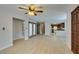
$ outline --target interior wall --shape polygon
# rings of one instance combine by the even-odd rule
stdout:
[[[23,12],[18,10],[18,6],[15,4],[10,4],[12,5],[6,4],[8,5],[4,4],[1,4],[0,7],[0,50],[1,50],[8,47],[13,46],[13,26],[12,28],[13,24],[13,17],[19,18],[20,19],[25,20],[24,26],[24,30],[25,36],[24,37],[26,41],[28,38],[28,22],[29,20],[32,21],[36,22],[34,20],[30,19],[28,19],[30,18],[26,16]],[[5,30],[3,30],[3,27],[5,27]]]
[[[67,11],[67,16],[66,25],[67,37],[67,41],[66,42],[69,48],[71,49],[71,12],[79,5],[74,5],[76,4],[69,6],[69,9]]]
[[[49,23],[45,22],[45,35],[51,35],[51,23]]]
[[[1,12],[4,12],[0,10],[0,51],[2,49],[13,45],[12,42],[13,42],[12,39],[13,38],[12,35],[12,20],[11,22],[12,18],[10,16],[4,13]],[[3,30],[3,26],[5,29],[6,30]],[[7,16],[6,17],[6,15],[7,15]]]
[[[23,25],[24,27],[23,23],[24,21],[19,20],[15,19],[13,19],[13,40],[20,39],[24,38],[24,35],[23,28],[24,30]]]
[[[25,20],[27,20],[26,16],[20,11],[19,11],[16,9],[14,8],[13,10],[10,6],[12,5],[8,5],[4,4],[6,5],[0,5],[0,9],[1,7],[0,12],[0,50],[4,49],[5,48],[9,47],[13,45],[13,32],[12,32],[13,30],[12,25],[13,27],[12,23],[13,25],[13,19],[11,18],[15,17]],[[4,27],[5,27],[5,30],[1,29]],[[28,37],[27,35],[26,37]],[[27,33],[27,32],[26,31],[26,33]]]

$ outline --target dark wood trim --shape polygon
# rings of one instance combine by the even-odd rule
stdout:
[[[79,9],[79,5],[70,13],[73,14],[75,12],[79,11],[79,10],[76,9]]]

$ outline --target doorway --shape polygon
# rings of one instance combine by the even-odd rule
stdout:
[[[44,22],[41,22],[37,23],[37,34],[45,34],[45,23]]]
[[[36,35],[37,34],[36,31],[37,33],[36,27],[37,29],[36,23],[30,22],[29,21],[28,28],[29,32],[28,30],[29,37],[32,37]]]
[[[24,31],[24,20],[23,20],[13,17],[13,41],[19,39],[24,39],[24,34],[25,36]]]

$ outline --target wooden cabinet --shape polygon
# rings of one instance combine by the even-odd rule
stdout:
[[[72,38],[71,43],[71,48],[74,54],[75,52],[76,54],[79,53],[79,5],[73,12],[72,10],[71,17],[71,40]]]

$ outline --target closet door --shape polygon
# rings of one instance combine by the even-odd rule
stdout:
[[[72,50],[75,54],[77,50],[76,39],[76,14],[73,13],[72,16],[72,26],[71,24],[72,28],[71,27],[72,31],[72,38],[71,36],[72,40],[72,45],[71,43],[72,47]]]
[[[71,46],[72,44],[71,48],[74,54],[75,52],[76,54],[79,53],[79,5],[71,14],[72,18],[71,23],[71,37],[72,41],[71,39]]]
[[[77,33],[76,31],[77,35],[76,34],[77,37],[77,44],[76,42],[77,48],[77,53],[79,53],[79,10],[78,8],[77,15],[77,23],[76,21],[77,27]]]

